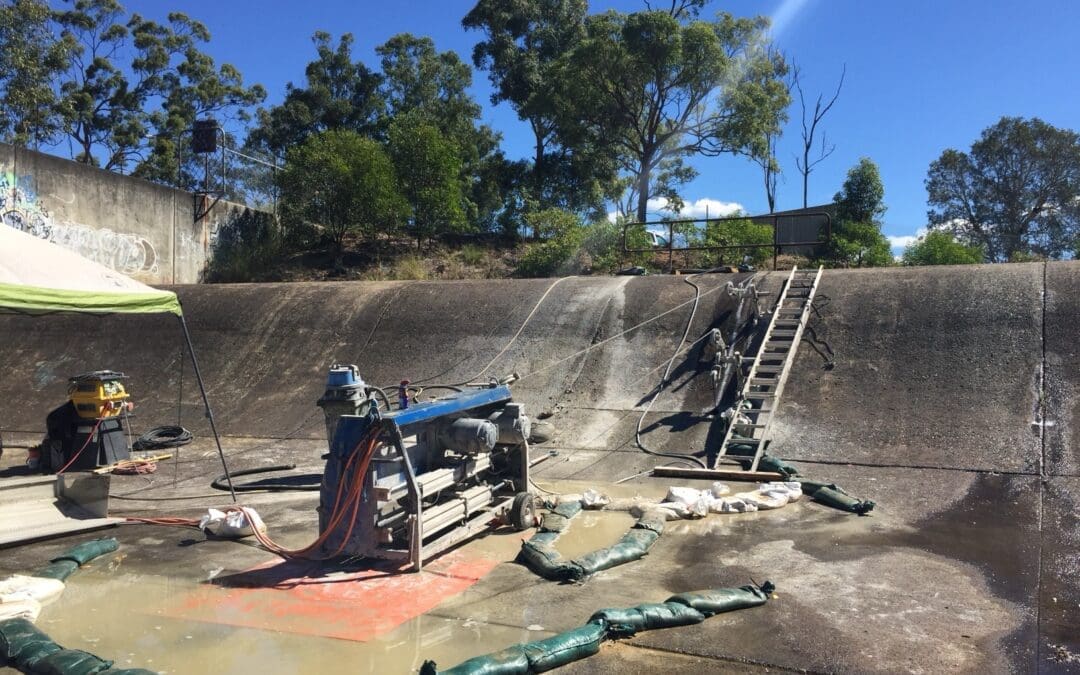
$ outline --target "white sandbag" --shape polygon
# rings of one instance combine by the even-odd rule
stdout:
[[[670,503],[680,503],[686,505],[690,505],[700,500],[702,495],[702,491],[694,488],[677,486],[673,486],[668,488],[667,494],[663,501]]]
[[[200,520],[199,528],[217,537],[235,539],[254,535],[252,525],[261,533],[266,534],[266,526],[254,509],[247,507],[243,511],[237,510],[226,512],[211,508]],[[246,514],[250,514],[251,523]]]
[[[636,518],[640,518],[647,513],[656,513],[662,515],[666,521],[680,520],[690,518],[691,514],[688,507],[684,504],[676,502],[664,502],[658,503],[641,501],[636,503],[629,513]]]
[[[802,495],[801,484],[797,482],[770,482],[762,485],[758,491],[765,494],[769,494],[786,495],[790,501],[797,501]]]
[[[756,504],[743,499],[741,494],[736,496],[722,497],[714,501],[711,510],[716,513],[741,513],[756,512],[758,509]]]
[[[31,598],[26,598],[7,602],[0,602],[0,621],[17,618],[24,619],[32,623],[35,622],[39,615],[42,607],[41,603]]]
[[[662,515],[666,521],[684,520],[689,518],[689,513],[685,506],[679,505],[683,508],[668,508],[677,506],[672,503],[662,507],[653,506],[642,512],[640,517],[648,513],[656,513]]]
[[[709,491],[714,498],[718,498],[726,496],[730,494],[731,490],[727,484],[720,482],[714,482]]]
[[[594,489],[588,489],[583,494],[580,500],[584,509],[598,509],[603,508],[611,502],[610,498]]]
[[[603,508],[603,510],[636,513],[640,516],[647,508],[655,505],[655,502],[647,500],[640,496],[635,497],[611,498],[608,503]]]
[[[710,511],[710,507],[714,499],[705,492],[698,500],[690,504],[686,505],[687,510],[686,517],[691,518],[702,518],[708,515]]]
[[[29,599],[44,605],[48,604],[56,599],[63,593],[65,586],[64,582],[58,579],[19,575],[13,575],[0,581],[0,604],[6,604]]]
[[[784,506],[789,502],[789,498],[786,492],[772,491],[759,491],[738,494],[745,502],[755,505],[758,510],[764,510],[780,508]]]

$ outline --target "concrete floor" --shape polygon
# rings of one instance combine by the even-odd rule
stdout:
[[[1080,307],[1080,262],[919,270],[827,272],[815,337],[834,352],[832,368],[804,342],[779,418],[774,449],[812,478],[828,478],[879,507],[862,518],[804,500],[779,510],[673,523],[645,559],[598,574],[578,586],[545,582],[513,562],[519,534],[496,533],[462,547],[452,555],[492,565],[484,577],[398,628],[362,643],[313,637],[273,624],[237,627],[236,617],[173,612],[178,599],[196,590],[230,591],[208,583],[274,560],[249,544],[209,541],[195,531],[132,524],[111,530],[123,543],[117,559],[80,572],[61,601],[45,610],[43,628],[68,645],[174,672],[191,672],[191,664],[213,663],[219,672],[356,672],[409,672],[427,657],[443,665],[580,625],[595,609],[662,601],[675,592],[772,580],[779,596],[762,607],[714,617],[699,625],[640,634],[559,672],[1080,672],[1080,459],[1071,423],[1080,411],[1080,348],[1074,334]],[[507,343],[550,281],[458,285],[460,299],[431,329],[432,308],[446,303],[432,284],[345,284],[182,289],[205,360],[233,469],[294,462],[300,475],[321,472],[321,414],[314,406],[325,364],[347,352],[376,381],[394,381],[407,353],[413,370],[448,380],[471,375]],[[681,336],[689,306],[615,341],[603,341],[693,297],[681,279],[573,279],[559,284],[496,370],[536,374],[514,388],[531,412],[551,413],[553,440],[533,447],[538,485],[557,492],[623,489],[658,498],[672,481],[641,477],[613,484],[661,462],[636,450],[632,437],[643,400]],[[220,469],[213,446],[202,438],[153,476],[115,478],[111,513],[193,515],[228,498],[207,488]],[[712,392],[693,352],[679,361],[672,382],[646,419],[650,446],[673,452],[700,453],[713,441],[706,409]],[[69,332],[103,329],[71,319],[24,344],[9,339],[0,361],[45,406],[62,370],[89,363],[91,351]],[[147,325],[119,336],[124,367],[146,382],[145,422],[176,415],[175,343],[153,358],[131,355],[137,341],[164,343],[165,328]],[[299,546],[316,535],[315,493],[253,494],[242,500],[260,510],[276,539]],[[30,570],[83,536],[7,549],[0,558],[3,573]],[[707,295],[690,334],[721,324],[731,309],[719,291]],[[30,440],[34,421],[23,405],[5,425],[4,441]],[[86,620],[95,602],[129,608],[133,618],[118,624]],[[201,437],[188,375],[182,411]],[[515,309],[493,329],[489,319],[500,298]],[[0,334],[18,338],[27,320],[0,322]],[[324,346],[336,338],[339,348],[305,354],[305,345]],[[325,313],[353,302],[345,322]],[[253,664],[232,653],[230,639],[243,654],[262,654]],[[702,288],[719,290],[727,278],[706,278]],[[599,343],[603,348],[566,360],[585,345]],[[158,623],[155,606],[173,613]],[[604,539],[585,529],[573,536]]]

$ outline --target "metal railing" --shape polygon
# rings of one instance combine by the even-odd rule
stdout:
[[[623,253],[652,253],[668,251],[670,264],[674,252],[693,251],[754,250],[765,248],[773,249],[774,269],[780,251],[786,248],[817,246],[827,243],[831,238],[831,217],[826,211],[789,214],[773,214],[754,216],[734,216],[715,218],[647,221],[626,223],[623,228],[622,245]],[[765,244],[690,245],[675,247],[675,235],[690,228],[695,228],[700,224],[704,230],[712,223],[741,222],[748,221],[757,224],[771,225],[773,233],[772,242]],[[667,228],[667,245],[642,248],[630,248],[628,238],[630,228],[639,228],[647,232],[650,226],[663,226]],[[801,238],[789,240],[781,238],[781,226],[784,222],[802,229],[817,232],[813,239]]]

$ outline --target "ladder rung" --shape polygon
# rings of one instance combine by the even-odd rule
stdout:
[[[737,445],[759,445],[762,441],[762,439],[757,439],[741,438],[739,439],[733,438],[728,441],[728,446]]]
[[[763,365],[756,368],[756,373],[778,373],[783,370],[783,366],[777,365]]]
[[[795,330],[788,330],[776,330],[772,331],[769,335],[771,337],[794,337],[797,331]]]
[[[776,394],[775,392],[747,392],[744,397],[748,399],[764,399],[775,398]]]

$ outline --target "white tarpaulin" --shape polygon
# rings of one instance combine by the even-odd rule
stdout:
[[[182,314],[175,293],[152,288],[59,246],[8,226],[0,225],[0,312],[41,313],[64,311],[91,313],[163,313]]]

